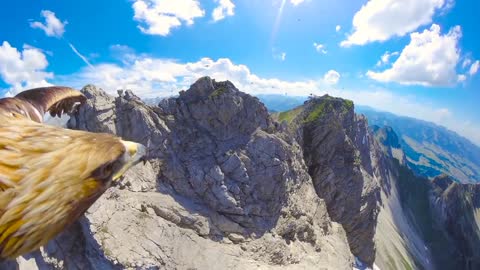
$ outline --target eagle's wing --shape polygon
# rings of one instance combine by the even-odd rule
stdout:
[[[43,117],[46,112],[50,112],[51,116],[61,116],[63,112],[71,113],[77,108],[77,103],[84,103],[86,100],[85,96],[80,92],[71,88],[65,87],[57,87],[49,87],[33,89],[22,92],[12,98],[6,98],[0,99],[0,189],[0,211],[2,208],[2,200],[6,196],[4,191],[16,185],[16,180],[6,176],[11,174],[13,167],[5,165],[6,160],[14,160],[17,158],[6,155],[11,151],[11,146],[8,141],[18,137],[22,128],[28,127],[32,131],[34,127],[38,128],[43,121]],[[16,132],[6,133],[9,128],[14,128],[17,127]],[[38,123],[30,122],[33,121]]]
[[[46,112],[49,112],[51,116],[60,116],[64,113],[70,113],[74,111],[79,103],[83,103],[86,101],[86,97],[79,91],[68,87],[53,86],[51,87],[46,87],[27,90],[20,93],[13,98],[5,99],[0,102],[0,108],[5,107],[11,110],[16,111],[20,110],[20,114],[32,120],[40,123],[43,122],[43,117]]]

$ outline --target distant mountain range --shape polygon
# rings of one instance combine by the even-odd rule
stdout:
[[[280,112],[287,111],[296,107],[303,104],[307,99],[307,97],[297,96],[274,95],[258,95],[255,97],[259,98],[262,103],[264,103],[270,112]]]
[[[354,106],[357,113],[364,114],[368,119],[369,125],[381,127],[388,126],[392,127],[395,132],[399,136],[401,147],[405,153],[407,161],[407,165],[418,175],[431,178],[444,174],[447,174],[457,181],[464,183],[475,183],[480,182],[480,148],[465,138],[452,131],[432,123],[412,118],[398,116],[391,113],[377,111],[369,107],[363,106]],[[307,97],[294,97],[279,95],[259,95],[258,97],[266,106],[272,112],[280,112],[290,110],[304,103]]]
[[[432,123],[407,117],[401,117],[390,113],[380,112],[368,107],[358,106],[356,108],[357,113],[364,114],[368,119],[370,125],[383,126],[389,126],[393,128],[400,138],[400,143],[406,155],[408,165],[416,174],[432,178],[444,174],[448,174],[456,180],[463,183],[469,183],[480,182],[480,148],[456,133],[445,128]]]

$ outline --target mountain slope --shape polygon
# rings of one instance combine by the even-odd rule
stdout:
[[[375,176],[374,169],[379,161],[370,157],[370,152],[376,150],[369,132],[367,123],[363,117],[355,115],[353,108],[353,102],[328,96],[320,98],[310,99],[303,105],[288,112],[277,114],[279,121],[287,122],[289,130],[299,143],[303,150],[303,156],[314,184],[317,194],[326,201],[329,214],[333,220],[342,224],[346,231],[352,253],[365,262],[371,265],[375,259],[375,249],[373,240],[378,212],[377,204],[380,194],[379,184]]]
[[[458,181],[464,183],[469,183],[480,182],[480,148],[466,139],[451,131],[431,123],[407,117],[400,117],[393,114],[383,112],[379,112],[369,108],[360,106],[356,111],[367,116],[370,125],[385,126],[391,126],[400,138],[400,143],[406,155],[409,167],[411,168],[419,175],[431,178],[438,176],[445,173],[451,176]]]
[[[230,81],[220,82],[204,77],[176,97],[161,100],[157,106],[146,105],[130,91],[119,91],[119,96],[113,97],[91,85],[81,90],[89,100],[68,121],[68,128],[111,133],[149,146],[149,161],[129,170],[120,184],[108,190],[75,225],[40,250],[12,262],[0,263],[0,269],[41,270],[66,269],[281,269],[347,269],[377,266],[382,270],[409,269],[478,269],[480,254],[479,227],[480,186],[455,183],[447,178],[438,178],[432,181],[417,176],[407,167],[398,163],[406,160],[400,138],[391,127],[369,127],[366,117],[355,114],[353,102],[328,96],[312,98],[296,109],[271,115],[258,99],[240,91]]]
[[[147,106],[130,91],[120,92],[118,97],[113,97],[93,86],[87,86],[82,91],[89,100],[68,122],[70,128],[111,133],[149,146],[149,162],[145,165],[140,164],[128,172],[121,185],[110,189],[89,209],[84,218],[68,231],[38,252],[19,258],[20,269],[86,269],[312,269],[320,265],[328,269],[352,269],[354,261],[343,226],[332,220],[327,210],[326,202],[318,196],[304,161],[302,152],[297,142],[284,132],[278,123],[272,120],[265,107],[258,99],[241,92],[230,82],[217,82],[207,77],[199,80],[178,97],[162,100],[158,106]]]
[[[398,116],[390,113],[380,112],[365,106],[356,106],[356,112],[366,115],[370,125],[377,125],[378,127],[391,126],[400,138],[400,143],[406,155],[408,166],[414,170],[417,175],[433,178],[444,173],[450,175],[457,181],[464,183],[471,183],[480,182],[480,147],[472,143],[458,134],[438,125],[428,122],[411,118]],[[294,97],[279,95],[259,95],[260,100],[273,112],[282,112],[291,110],[296,107],[302,105],[307,98],[305,97]]]
[[[430,263],[431,255],[423,249],[424,242],[413,221],[403,209],[397,189],[398,173],[393,165],[393,156],[389,155],[392,151],[377,141],[376,136],[369,128],[365,116],[354,114],[354,107],[351,101],[325,96],[308,99],[304,104],[289,111],[274,114],[274,117],[288,126],[288,130],[295,135],[304,151],[304,157],[319,195],[326,200],[328,209],[333,219],[344,225],[352,252],[357,256],[361,255],[355,249],[366,250],[370,248],[369,244],[374,245],[374,262],[381,269],[415,269],[419,268],[434,269]],[[384,141],[397,148],[398,144],[390,137],[394,132],[387,133]],[[358,194],[358,188],[361,195],[361,204],[352,205],[350,200]],[[364,237],[359,239],[358,234]],[[360,210],[359,214],[354,212]]]
[[[409,247],[409,251],[425,251],[428,259],[424,265],[425,268],[434,267],[434,269],[478,269],[480,261],[480,233],[479,229],[480,221],[480,184],[463,184],[455,182],[449,177],[444,175],[437,177],[432,180],[417,176],[408,168],[400,163],[390,154],[392,158],[394,171],[397,171],[396,181],[392,190],[397,193],[396,199],[400,206],[394,211],[398,213],[403,212],[411,228],[399,228],[404,236],[409,229],[417,230],[417,235],[424,244]],[[381,128],[373,128],[376,136],[384,144],[383,148],[387,155],[392,152],[391,148],[398,147],[398,137],[389,126]],[[415,260],[420,260],[426,256],[415,256]],[[378,225],[381,227],[381,217]]]

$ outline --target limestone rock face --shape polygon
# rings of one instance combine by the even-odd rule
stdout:
[[[290,130],[295,130],[297,140],[303,148],[304,159],[319,197],[325,200],[330,217],[341,224],[345,230],[352,253],[365,263],[372,265],[375,259],[375,250],[374,237],[378,212],[378,205],[380,198],[380,184],[378,179],[382,178],[383,171],[379,170],[380,155],[376,149],[378,148],[371,133],[368,128],[368,123],[364,117],[355,115],[352,102],[346,100],[324,96],[306,101],[301,112],[293,119]]]
[[[265,107],[257,99],[239,91],[231,82],[217,82],[207,77],[201,79],[177,97],[164,100],[157,106],[147,106],[130,91],[119,91],[119,97],[112,97],[92,85],[82,89],[89,101],[68,121],[68,127],[96,132],[107,132],[147,145],[149,149],[147,165],[140,164],[130,170],[118,186],[111,188],[90,208],[82,219],[40,251],[18,259],[20,269],[313,269],[320,267],[327,269],[351,269],[354,261],[343,226],[331,220],[326,202],[318,196],[303,159],[303,153],[299,144],[270,117]]]
[[[476,184],[461,184],[453,181],[450,177],[444,175],[435,178],[431,183],[430,197],[430,201],[434,217],[437,224],[443,231],[449,241],[449,249],[451,250],[452,260],[456,262],[456,267],[466,269],[480,269],[480,250],[479,252],[480,242],[479,230],[480,222],[480,185]]]
[[[383,152],[389,157],[392,158],[397,159],[400,165],[407,166],[407,159],[405,154],[400,143],[400,140],[398,136],[392,128],[388,126],[381,127],[377,126],[372,126],[372,130],[374,133],[377,140],[382,148]]]

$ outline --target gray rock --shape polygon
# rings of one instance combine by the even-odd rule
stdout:
[[[327,96],[317,98],[312,98],[304,103],[302,112],[297,115],[290,127],[296,134],[297,141],[301,144],[306,165],[311,176],[318,196],[325,200],[330,217],[341,224],[345,230],[352,253],[368,265],[372,265],[375,259],[375,246],[374,239],[380,194],[380,184],[376,179],[382,176],[373,168],[378,168],[377,159],[372,157],[370,153],[375,153],[376,146],[372,135],[369,131],[367,122],[364,117],[355,115],[352,101]]]
[[[271,119],[265,107],[257,99],[239,91],[229,82],[217,82],[207,77],[201,79],[188,90],[181,92],[179,97],[162,101],[159,107],[147,106],[129,90],[114,99],[92,85],[82,89],[89,101],[69,120],[68,127],[96,132],[108,132],[149,146],[149,162],[145,165],[138,165],[127,173],[119,186],[111,188],[87,211],[84,218],[38,253],[26,256],[22,262],[33,256],[39,269],[174,269],[314,269],[320,265],[326,269],[347,269],[352,267],[353,261],[344,228],[330,219],[325,201],[317,195],[305,164],[300,146]]]
[[[443,175],[433,179],[430,183],[429,199],[435,223],[433,226],[440,228],[448,241],[448,246],[444,247],[444,251],[452,256],[451,262],[452,268],[471,269],[480,269],[480,254],[479,250],[480,244],[479,228],[480,224],[480,220],[478,215],[480,207],[480,185],[476,184],[463,184],[453,181],[451,177]]]

